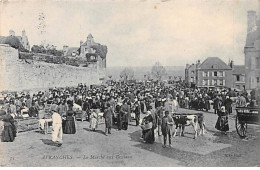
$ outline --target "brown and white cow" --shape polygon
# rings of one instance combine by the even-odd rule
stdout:
[[[205,134],[205,128],[204,117],[203,113],[189,114],[185,113],[182,113],[178,114],[173,114],[173,118],[176,126],[173,136],[174,137],[175,137],[179,127],[180,131],[180,136],[184,136],[184,132],[185,126],[187,126],[192,125],[192,126],[194,130],[194,138],[195,140],[198,135],[198,125],[200,129],[199,135],[204,134]]]

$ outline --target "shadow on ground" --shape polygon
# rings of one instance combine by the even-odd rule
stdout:
[[[149,151],[159,155],[164,156],[169,158],[186,162],[187,160],[188,162],[187,157],[193,157],[200,156],[201,158],[201,155],[189,152],[183,151],[173,148],[169,148],[168,146],[165,148],[163,148],[161,143],[158,141],[156,141],[152,144],[142,142],[142,140],[140,137],[140,130],[139,130],[132,133],[129,133],[129,138],[130,136],[131,141],[138,142],[140,143],[132,146]],[[162,138],[160,139],[163,140],[162,136],[158,138]],[[167,143],[168,145],[168,140]]]
[[[82,128],[85,130],[90,132],[97,133],[105,135],[105,132],[101,130],[96,130],[94,131],[89,128]]]
[[[51,140],[47,139],[41,139],[41,140],[45,145],[56,146],[54,147],[59,147],[62,145],[57,143],[56,143]]]

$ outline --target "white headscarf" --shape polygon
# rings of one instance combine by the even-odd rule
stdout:
[[[148,110],[146,113],[147,116],[151,114],[150,110],[149,112]]]
[[[221,108],[221,112],[225,112],[225,106],[222,106]]]

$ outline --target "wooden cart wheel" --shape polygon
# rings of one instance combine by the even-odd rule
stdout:
[[[243,122],[239,122],[238,117],[237,115],[236,118],[236,122],[235,120],[236,130],[239,136],[243,138],[247,136],[247,123]]]

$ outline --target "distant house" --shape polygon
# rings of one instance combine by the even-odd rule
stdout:
[[[90,33],[87,37],[87,41],[83,43],[83,41],[80,41],[80,46],[78,47],[73,47],[63,46],[63,50],[64,56],[71,57],[79,57],[87,59],[90,63],[94,63],[98,62],[99,67],[102,68],[106,68],[106,58],[103,58],[97,54],[95,49],[92,47],[97,46],[101,44],[95,43],[93,36]]]
[[[191,87],[194,87],[196,84],[196,72],[197,64],[194,64],[194,63],[190,65],[188,64],[186,65],[185,72],[185,82],[190,84]]]
[[[219,58],[217,57],[208,57],[206,60],[201,63],[200,64],[200,60],[195,64],[190,65],[186,65],[185,74],[185,78],[186,82],[197,87],[217,87],[221,88],[226,87],[231,88],[232,86],[232,68],[229,66]]]
[[[243,65],[236,65],[232,66],[232,71],[233,83],[232,87],[237,89],[244,90],[245,88],[245,66]]]
[[[219,58],[217,57],[209,57],[197,67],[197,74],[196,72],[197,79],[196,83],[198,87],[232,87],[232,68],[229,66]]]
[[[73,47],[63,46],[63,52],[64,56],[73,57],[75,57],[79,55],[79,48],[77,47]]]
[[[9,36],[5,37],[7,36],[0,36],[0,44],[5,44],[6,40],[11,37],[16,37],[20,42],[24,49],[28,50],[29,52],[30,50],[30,46],[28,38],[24,29],[22,32],[22,36],[16,36],[14,31],[12,30],[9,31]]]
[[[85,56],[87,54],[91,54],[95,53],[95,51],[92,47],[92,46],[97,44],[94,42],[94,39],[92,35],[93,34],[89,34],[87,37],[87,41],[81,44],[80,47],[80,54],[81,56]]]

